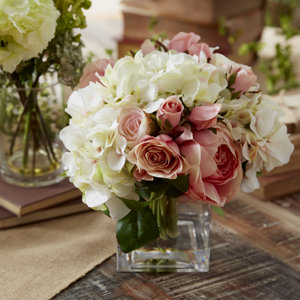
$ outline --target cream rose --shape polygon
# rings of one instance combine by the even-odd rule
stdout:
[[[179,149],[176,143],[167,135],[162,134],[156,137],[147,136],[128,153],[127,158],[130,162],[136,165],[134,175],[137,181],[146,180],[153,180],[153,177],[160,178],[176,179],[179,174],[184,174],[186,167],[186,162],[184,158],[180,155]]]

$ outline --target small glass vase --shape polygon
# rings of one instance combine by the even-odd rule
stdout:
[[[9,86],[2,88],[0,92],[0,167],[2,179],[8,183],[20,186],[29,187],[46,186],[59,182],[64,178],[59,175],[63,172],[61,159],[63,150],[63,146],[58,137],[58,133],[61,128],[65,126],[67,120],[63,109],[64,89],[60,84],[48,84],[44,82],[39,87],[30,89],[16,88]]]
[[[207,272],[209,269],[209,264],[210,252],[209,241],[211,218],[211,209],[210,205],[198,201],[196,202],[191,202],[177,203],[177,237],[164,239],[160,238],[143,247],[128,253],[124,253],[118,245],[117,253],[117,271],[124,272]]]

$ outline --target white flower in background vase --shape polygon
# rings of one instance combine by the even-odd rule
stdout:
[[[20,0],[16,1],[4,0],[0,2],[0,64],[5,72],[13,72],[21,61],[35,57],[45,49],[50,41],[54,36],[56,28],[56,21],[60,14],[58,10],[56,9],[52,0]]]

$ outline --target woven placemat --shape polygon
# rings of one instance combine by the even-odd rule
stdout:
[[[38,223],[22,227],[0,231],[0,300],[20,299],[25,300],[38,300],[49,299],[73,282],[84,275],[107,258],[114,254],[116,250],[115,227],[115,222],[101,213],[97,212],[90,212]]]

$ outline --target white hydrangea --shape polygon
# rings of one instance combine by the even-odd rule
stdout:
[[[112,217],[120,218],[126,215],[129,210],[118,197],[127,198],[138,200],[137,196],[134,192],[134,180],[125,167],[125,157],[126,139],[118,133],[118,120],[120,109],[117,105],[105,105],[101,94],[100,83],[98,86],[92,83],[85,88],[74,92],[70,97],[66,111],[71,115],[70,125],[61,130],[60,137],[68,151],[63,156],[63,161],[66,171],[66,175],[70,177],[71,182],[84,193],[83,201],[90,207],[96,209],[102,209],[104,203],[109,210]]]
[[[223,111],[227,109],[225,116],[230,123],[230,127],[233,133],[234,138],[242,145],[242,150],[243,160],[247,161],[245,174],[241,189],[245,192],[251,192],[259,187],[259,183],[257,177],[257,172],[263,170],[270,171],[276,167],[282,166],[288,162],[293,151],[294,147],[288,137],[287,128],[279,119],[282,113],[279,107],[272,101],[259,95],[259,99],[254,96],[254,100],[246,97],[231,101],[237,103],[228,104],[222,107]]]
[[[54,36],[56,25],[56,21],[60,14],[58,10],[56,9],[52,0],[19,0],[15,1],[7,0],[2,0],[0,3],[0,66],[7,72],[13,72],[21,61],[35,57],[45,49],[50,41]]]

